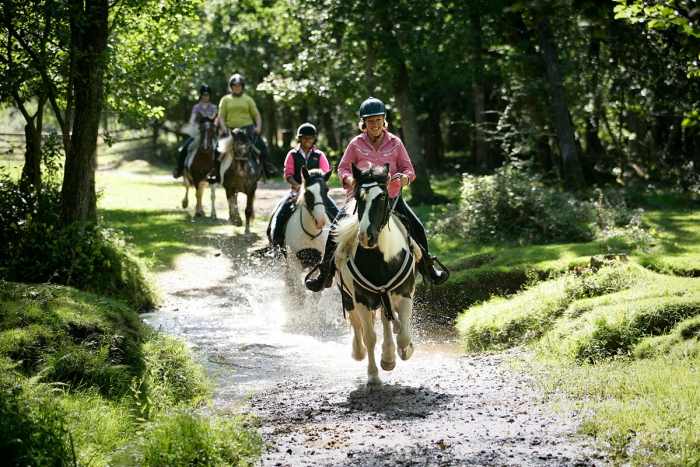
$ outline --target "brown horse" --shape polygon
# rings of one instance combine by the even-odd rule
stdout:
[[[208,183],[206,179],[213,166],[214,141],[215,127],[213,120],[207,117],[202,117],[199,113],[196,120],[199,125],[199,135],[194,135],[195,139],[186,160],[183,175],[186,190],[184,199],[182,201],[182,207],[187,209],[188,203],[188,194],[190,186],[196,187],[196,202],[195,217],[204,217],[204,211],[202,205],[202,198],[204,190]],[[211,185],[211,219],[216,220],[215,201],[215,191],[216,185]]]
[[[246,220],[245,227],[245,239],[251,242],[252,238],[250,231],[250,221],[254,218],[253,205],[258,182],[262,176],[263,170],[263,162],[258,159],[258,151],[253,145],[249,134],[242,130],[234,129],[229,137],[224,138],[219,141],[218,150],[224,157],[221,165],[222,185],[225,189],[229,207],[230,218],[233,225],[239,227],[243,225],[239,212],[237,202],[237,193],[244,193],[247,198],[245,213]]]

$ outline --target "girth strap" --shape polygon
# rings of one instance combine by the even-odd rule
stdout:
[[[361,274],[354,262],[353,257],[349,256],[346,264],[351,274],[357,283],[363,288],[368,291],[378,293],[380,296],[385,315],[388,321],[393,321],[393,311],[389,294],[405,282],[413,268],[414,256],[409,246],[402,265],[396,275],[385,285],[381,286],[377,286],[373,284]]]

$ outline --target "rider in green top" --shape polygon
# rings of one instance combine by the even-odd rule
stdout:
[[[223,134],[230,135],[232,129],[239,128],[248,131],[252,130],[251,139],[254,146],[260,150],[265,166],[267,176],[271,178],[280,173],[270,162],[267,145],[260,135],[261,129],[261,118],[260,113],[253,99],[243,92],[245,85],[244,78],[237,73],[230,77],[229,82],[231,93],[222,98],[219,105],[219,116],[218,121]],[[216,157],[214,168],[207,178],[210,183],[220,183],[220,161]]]

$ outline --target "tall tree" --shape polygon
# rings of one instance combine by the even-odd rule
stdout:
[[[567,187],[571,189],[585,189],[585,184],[575,141],[571,118],[565,96],[559,62],[550,23],[548,18],[544,18],[537,26],[547,67],[547,74],[549,82],[549,90],[551,98],[551,103],[554,113],[554,121],[562,157],[562,166],[563,177]]]

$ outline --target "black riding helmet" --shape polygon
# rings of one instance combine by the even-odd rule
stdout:
[[[201,96],[202,95],[211,95],[212,93],[210,86],[206,85],[202,85],[199,92]]]
[[[380,100],[370,96],[370,97],[363,102],[360,107],[360,115],[361,119],[373,116],[382,115],[386,115],[386,108],[383,102]]]
[[[307,122],[303,124],[298,128],[297,133],[297,139],[299,139],[303,136],[311,136],[315,139],[317,135],[317,131],[314,125],[311,124]]]

